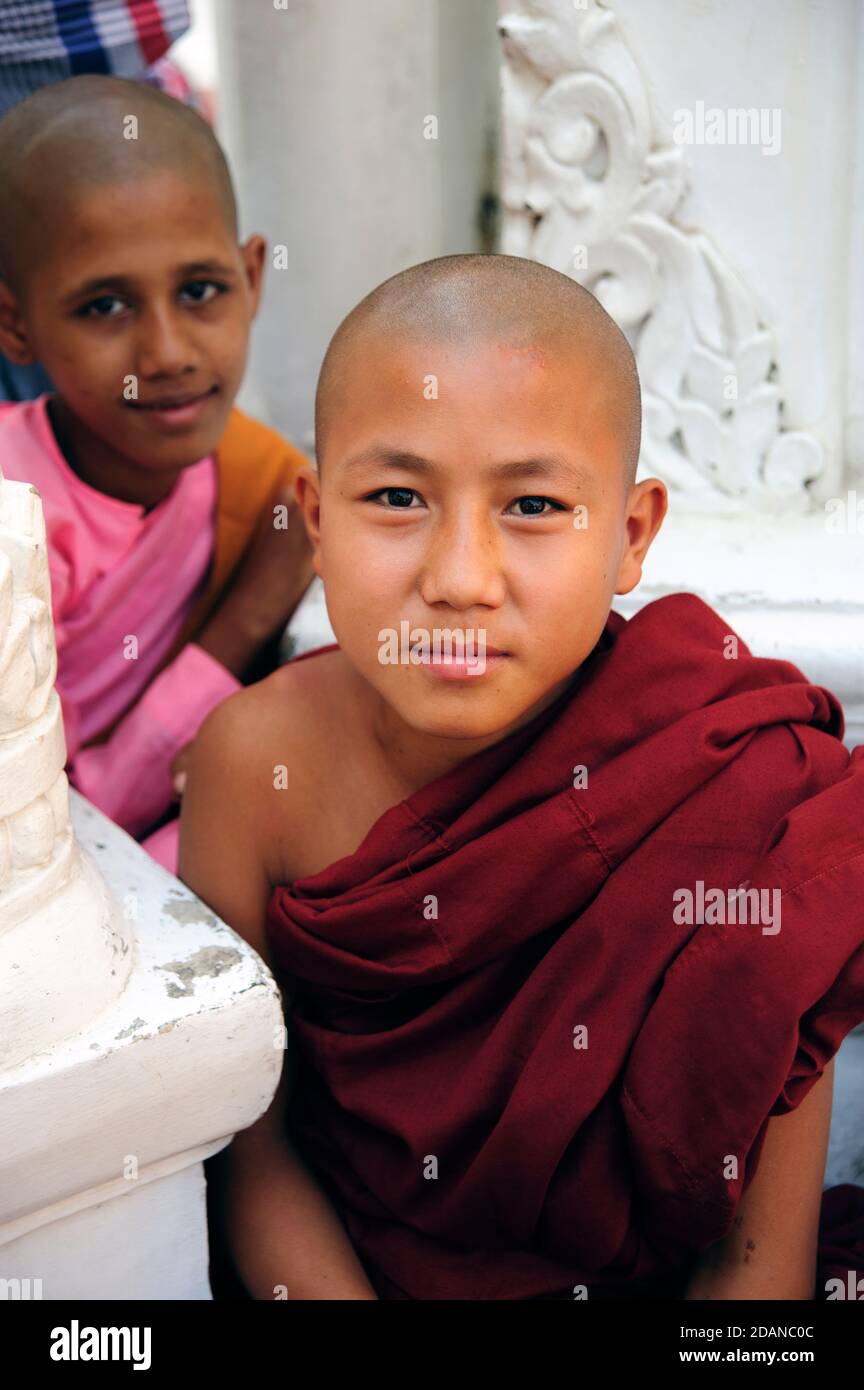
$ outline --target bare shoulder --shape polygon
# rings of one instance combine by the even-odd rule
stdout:
[[[262,680],[238,691],[215,707],[202,724],[196,743],[200,740],[208,745],[208,753],[222,764],[227,775],[243,778],[252,776],[282,749],[300,750],[312,740],[317,744],[326,738],[336,710],[340,705],[338,690],[344,679],[346,663],[342,652],[325,652],[310,659],[287,663]]]
[[[254,707],[262,736],[266,738],[268,748],[274,751],[284,748],[301,755],[302,750],[328,743],[344,712],[348,681],[348,664],[342,652],[337,650],[316,654],[304,659],[288,662],[265,679],[241,693],[252,697],[248,705],[250,713]]]
[[[339,649],[312,652],[287,662],[251,689],[258,691],[277,701],[282,701],[302,692],[306,697],[313,692],[324,694],[343,681],[348,671],[348,664],[344,653]]]
[[[187,780],[181,803],[178,876],[229,925],[266,958],[264,919],[269,885],[255,811],[256,789],[262,774],[252,712],[246,691],[239,691],[208,713],[191,745],[187,767]]]
[[[326,813],[331,774],[339,763],[342,745],[352,721],[345,719],[351,681],[347,662],[342,651],[332,651],[287,664],[241,694],[248,696],[243,716],[254,732],[249,757],[256,770],[252,799],[269,877],[273,885],[291,878],[298,866],[292,862],[291,850],[299,851],[310,835],[310,820],[317,812]]]
[[[295,875],[310,836],[319,832],[325,818],[315,813],[328,807],[328,772],[338,754],[338,728],[348,725],[338,693],[346,678],[344,656],[337,651],[285,666],[262,681],[238,691],[209,712],[191,746],[181,810],[178,876],[267,960],[268,952],[264,923],[271,888]]]

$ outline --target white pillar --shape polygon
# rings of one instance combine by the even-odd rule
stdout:
[[[217,126],[236,180],[244,236],[256,231],[266,234],[271,249],[261,312],[253,333],[250,365],[240,402],[308,450],[312,448],[312,405],[319,366],[328,342],[340,319],[378,283],[408,266],[442,254],[479,249],[480,235],[476,223],[483,179],[492,175],[487,140],[496,102],[495,0],[377,0],[371,5],[318,0],[311,4],[253,5],[236,0],[216,0],[216,23],[220,76]],[[274,268],[273,249],[284,249]]]

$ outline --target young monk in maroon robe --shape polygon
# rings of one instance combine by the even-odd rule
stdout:
[[[660,599],[628,622],[610,610],[615,595],[633,591],[667,505],[661,481],[634,482],[640,435],[639,379],[625,338],[591,295],[562,274],[513,256],[452,256],[417,266],[380,285],[340,325],[323,363],[316,403],[318,473],[297,483],[338,644],[287,666],[212,712],[193,746],[181,825],[180,875],[267,959],[285,988],[292,1044],[272,1106],[228,1151],[226,1215],[236,1268],[252,1296],[315,1299],[824,1298],[825,1269],[816,1265],[835,1050],[864,1014],[864,756],[844,750],[839,703],[788,663],[754,657],[717,614],[691,594]],[[486,663],[474,662],[423,645],[422,632],[483,633]],[[864,1206],[850,1187],[844,1212],[849,1249],[833,1250],[833,1265],[862,1257]],[[406,627],[416,659],[391,643]]]

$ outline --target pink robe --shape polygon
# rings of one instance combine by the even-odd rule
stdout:
[[[178,823],[176,818],[147,841],[147,833],[173,805],[170,765],[177,752],[194,737],[208,712],[242,686],[235,676],[195,643],[188,643],[173,662],[153,678],[205,582],[213,554],[217,477],[212,454],[182,472],[170,494],[147,514],[143,506],[107,496],[81,480],[66,461],[55,440],[43,396],[34,401],[0,405],[0,468],[7,478],[33,483],[40,494],[45,518],[58,663],[57,688],[62,705],[67,751],[67,772],[72,785],[124,829],[137,838],[172,872],[176,872]],[[134,704],[104,744],[85,747],[134,700]]]

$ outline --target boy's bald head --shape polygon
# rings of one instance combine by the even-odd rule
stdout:
[[[31,266],[58,234],[62,235],[63,209],[83,193],[117,183],[135,183],[157,172],[178,173],[191,185],[203,179],[215,187],[231,234],[237,235],[236,205],[231,180],[223,152],[209,126],[195,111],[152,87],[131,80],[99,75],[81,75],[41,88],[7,112],[0,122],[0,180],[4,189],[0,211],[0,277],[20,294]],[[137,130],[127,118],[136,117]]]
[[[626,482],[632,485],[638,461],[641,435],[641,393],[635,360],[626,338],[595,297],[577,282],[542,263],[510,255],[462,254],[433,259],[394,275],[371,292],[345,317],[331,340],[320,371],[315,404],[316,451],[320,470],[329,422],[339,407],[339,397],[352,366],[362,365],[363,344],[371,339],[470,346],[490,340],[529,352],[543,351],[582,364],[595,379],[602,379],[604,408],[620,435]]]

